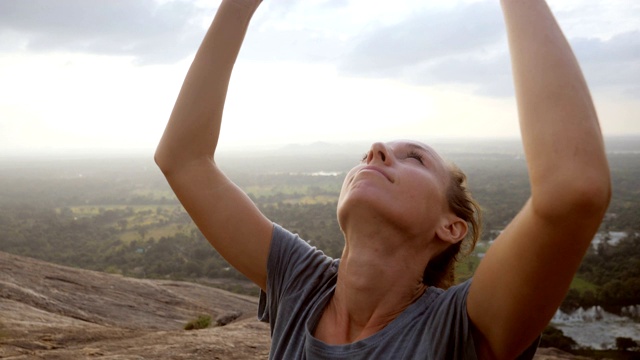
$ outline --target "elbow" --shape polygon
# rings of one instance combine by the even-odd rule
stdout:
[[[596,194],[599,206],[600,206],[603,212],[606,211],[609,206],[612,196],[612,191],[613,193],[611,181],[608,171],[606,179],[598,189]]]
[[[592,221],[600,223],[609,205],[612,194],[612,188],[609,173],[610,172],[606,171],[598,174],[582,174],[579,179],[561,184],[549,185],[549,189],[540,191],[537,198],[535,192],[532,196],[532,200],[534,208],[538,214],[544,217],[552,219],[580,218],[586,221]]]
[[[154,160],[156,164],[163,174],[167,177],[173,173],[179,170],[180,165],[186,163],[180,159],[177,152],[169,150],[161,143],[156,150],[154,154]]]
[[[196,167],[204,165],[208,166],[214,163],[213,156],[186,151],[180,148],[164,146],[161,142],[154,154],[154,161],[163,174],[168,180],[172,177]]]
[[[170,172],[171,166],[171,164],[165,151],[163,151],[162,147],[160,146],[159,145],[154,154],[154,161],[163,174],[167,175],[167,172]]]
[[[586,221],[591,221],[599,226],[608,208],[611,197],[611,188],[610,184],[602,183],[604,184],[589,184],[575,190],[577,192],[569,198],[568,207],[571,212],[571,216],[580,216]]]

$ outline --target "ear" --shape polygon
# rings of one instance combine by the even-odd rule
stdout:
[[[453,245],[457,243],[463,239],[466,235],[468,230],[468,226],[466,222],[457,216],[453,214],[448,214],[442,221],[440,225],[436,230],[436,235],[442,240]]]

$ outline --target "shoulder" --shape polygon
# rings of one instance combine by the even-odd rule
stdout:
[[[460,359],[476,359],[475,348],[472,333],[472,327],[466,309],[466,302],[469,291],[471,279],[447,289],[431,288],[427,290],[432,292],[432,300],[426,313],[426,320],[428,328],[425,334],[428,338],[425,338],[425,342],[430,342],[432,347],[431,352],[435,358]]]
[[[433,300],[431,306],[434,311],[443,310],[458,311],[465,310],[466,314],[466,302],[469,291],[471,285],[472,279],[470,279],[446,289],[432,287],[427,290],[433,292]]]
[[[268,285],[275,291],[282,294],[294,292],[300,289],[316,286],[331,277],[337,272],[338,260],[333,259],[295,234],[275,223],[267,265]]]
[[[289,262],[310,262],[315,263],[317,262],[330,264],[336,261],[322,252],[322,251],[311,245],[297,234],[293,233],[274,222],[270,249],[268,265],[277,265],[274,262],[280,263],[284,261]]]

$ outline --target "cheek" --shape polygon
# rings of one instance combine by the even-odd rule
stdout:
[[[352,169],[352,170],[348,172],[342,184],[338,202],[342,201],[341,200],[348,190],[348,185],[352,182],[355,171],[355,169]]]
[[[347,190],[348,183],[349,183],[351,179],[350,172],[345,178],[341,187],[341,189],[339,195],[338,203],[340,203],[342,200]]]
[[[440,211],[446,208],[446,198],[444,190],[434,182],[424,182],[417,186],[413,187],[408,193],[408,198],[412,200],[416,207],[423,209],[429,212],[436,211]]]
[[[340,217],[341,210],[343,207],[345,200],[348,195],[348,183],[346,179],[342,186],[338,199],[337,204],[337,209],[338,217]]]

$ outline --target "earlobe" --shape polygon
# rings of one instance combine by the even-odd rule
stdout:
[[[466,222],[460,218],[454,215],[444,220],[440,227],[435,231],[440,239],[451,244],[455,244],[464,239],[466,235],[468,230],[468,226]]]

